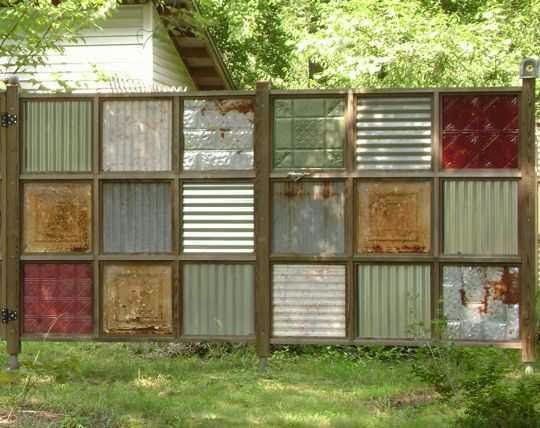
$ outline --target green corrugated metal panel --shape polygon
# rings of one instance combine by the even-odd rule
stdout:
[[[389,338],[396,339],[429,337],[431,315],[430,282],[430,265],[382,265],[359,265],[358,270],[358,308],[359,338]]]
[[[29,172],[87,172],[91,170],[92,156],[92,105],[91,101],[75,100],[64,101],[30,101],[24,103],[24,171]]]
[[[249,264],[186,264],[183,269],[183,334],[195,336],[245,336],[254,334],[254,266]]]
[[[449,254],[478,255],[517,255],[518,251],[518,206],[517,195],[518,185],[516,181],[500,180],[489,181],[449,180],[444,182],[444,253]]]
[[[309,98],[292,100],[281,99],[274,102],[273,147],[273,160],[274,168],[344,168],[343,150],[344,136],[344,100],[339,98],[325,98],[319,99]]]

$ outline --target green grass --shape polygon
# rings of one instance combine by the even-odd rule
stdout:
[[[414,377],[411,370],[413,358],[400,358],[390,351],[366,352],[360,355],[329,348],[303,353],[284,350],[273,353],[268,370],[260,371],[252,348],[234,348],[225,353],[222,348],[211,348],[210,354],[202,358],[197,356],[171,356],[166,345],[144,344],[43,343],[25,343],[20,359],[22,367],[16,374],[0,372],[0,421],[14,408],[18,426],[39,427],[163,427],[167,426],[190,427],[266,426],[271,427],[437,427],[454,426],[455,419],[462,410],[440,400],[431,388]],[[0,346],[0,363],[5,366],[5,346]],[[27,397],[20,398],[29,380]],[[499,351],[517,355],[516,351]]]

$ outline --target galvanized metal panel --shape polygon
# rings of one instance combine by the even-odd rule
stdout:
[[[119,263],[107,262],[103,268],[103,328],[105,333],[117,335],[168,335],[173,333],[172,300],[172,266],[167,263],[133,262]]]
[[[517,193],[518,185],[517,181],[492,180],[488,181],[448,180],[444,182],[444,253],[449,254],[480,255],[518,255],[518,208]]]
[[[344,250],[344,184],[340,182],[323,181],[315,183],[311,182],[296,182],[274,183],[273,188],[272,222],[273,226],[273,251],[277,253],[293,253],[323,255],[342,254]]]
[[[201,336],[246,336],[254,334],[254,266],[249,264],[208,264],[186,264],[183,268],[183,334]]]
[[[250,99],[200,100],[185,100],[184,105],[184,157],[183,164],[185,170],[238,170],[253,169],[253,163],[254,100]]]
[[[432,97],[359,97],[357,108],[357,131],[356,160],[358,169],[396,169],[407,170],[430,169],[432,156],[431,140],[432,112]]]
[[[172,102],[168,100],[116,100],[103,102],[103,157],[102,162],[104,171],[162,171],[171,170],[172,114]]]
[[[163,253],[170,252],[172,247],[171,240],[172,231],[171,196],[170,185],[166,183],[142,183],[129,182],[125,183],[103,183],[103,248],[106,253]]]
[[[272,305],[273,314],[272,325],[273,336],[278,337],[345,337],[345,266],[335,265],[318,265],[310,264],[304,265],[290,264],[288,265],[273,265],[273,274]]]
[[[79,253],[90,252],[90,235],[92,219],[91,185],[86,183],[35,183],[24,184],[23,229],[23,253],[55,253],[74,252]]]
[[[24,172],[86,172],[91,171],[92,165],[92,102],[80,100],[66,100],[64,101],[28,101],[23,103],[24,115],[24,142]]]
[[[429,253],[431,246],[431,184],[427,182],[403,182],[361,182],[358,186],[357,210],[358,214],[357,223],[358,238],[356,247],[356,251],[360,253]]]
[[[273,146],[273,165],[275,169],[285,168],[289,169],[298,168],[344,168],[344,162],[343,146],[344,142],[344,111],[345,103],[342,98],[297,98],[274,100]]]
[[[471,266],[445,266],[443,270],[443,294],[444,314],[447,321],[447,328],[446,335],[451,339],[474,340],[515,340],[519,338],[519,302],[520,298],[519,275],[519,269],[515,267]]]
[[[252,183],[245,183],[232,182],[227,184],[209,183],[196,183],[184,184],[183,191],[183,252],[188,253],[252,253],[254,249],[254,192]]]
[[[389,338],[394,339],[417,338],[425,338],[430,336],[431,321],[430,270],[430,265],[358,265],[358,315],[359,337],[364,338]]]
[[[23,280],[23,300],[24,312],[23,329],[25,333],[91,334],[93,330],[93,305],[92,268],[90,264],[82,263],[26,263],[24,267]]]

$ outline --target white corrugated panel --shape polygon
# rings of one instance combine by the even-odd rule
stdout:
[[[194,183],[183,185],[183,252],[188,253],[252,253],[254,249],[254,196],[253,185],[249,183],[209,184]]]
[[[273,315],[272,325],[273,336],[290,337],[294,336],[303,337],[344,337],[346,333],[345,326],[345,267],[337,265],[307,265],[289,264],[289,265],[273,265],[273,293],[272,297]]]
[[[358,169],[431,169],[431,151],[432,101],[431,97],[366,97],[358,99],[357,114],[357,131],[356,160]]]

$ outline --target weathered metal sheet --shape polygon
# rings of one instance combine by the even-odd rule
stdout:
[[[91,334],[93,330],[93,303],[92,270],[91,265],[84,263],[25,263],[24,268],[23,281],[24,295],[23,299],[24,313],[23,328],[25,333]]]
[[[396,169],[407,170],[430,169],[432,156],[431,142],[432,130],[432,97],[359,97],[357,107],[357,129],[356,160],[358,169]]]
[[[492,180],[488,181],[448,180],[444,182],[444,253],[449,254],[478,255],[517,255],[518,249],[518,208],[517,193],[518,185],[517,181]]]
[[[344,253],[344,183],[338,182],[325,181],[316,183],[310,182],[294,182],[274,183],[273,188],[272,224],[273,228],[273,251],[277,253],[323,254],[327,255]]]
[[[103,183],[103,248],[106,253],[163,253],[170,252],[172,247],[171,241],[172,231],[171,196],[170,185],[166,183],[143,183],[128,182],[124,183]]]
[[[381,265],[358,265],[358,315],[359,337],[364,338],[389,338],[394,339],[417,338],[425,338],[430,336],[431,320],[430,275],[430,265]]]
[[[273,165],[275,169],[314,168],[344,168],[344,111],[345,103],[342,98],[296,98],[274,100],[273,148]]]
[[[445,266],[443,270],[443,295],[444,315],[447,321],[447,329],[446,334],[449,338],[467,340],[515,340],[519,338],[519,302],[520,298],[519,275],[519,269],[515,267],[471,266]]]
[[[359,213],[357,221],[358,238],[356,252],[361,253],[429,253],[431,246],[431,184],[427,182],[362,182],[358,185],[357,212]]]
[[[170,170],[172,166],[171,157],[172,127],[172,102],[168,100],[117,100],[103,102],[103,171],[163,171]]]
[[[205,184],[199,183],[184,184],[183,191],[183,252],[188,253],[252,253],[254,249],[254,192],[252,183],[244,183],[232,182],[227,184],[209,183]]]
[[[240,99],[214,100],[185,100],[184,105],[184,157],[183,164],[185,170],[244,170],[253,168],[254,99],[249,98]]]
[[[442,99],[442,137],[443,167],[460,169],[467,168],[518,168],[519,120],[519,97],[515,95],[444,95]]]
[[[24,142],[24,172],[86,172],[91,171],[92,165],[92,102],[83,100],[67,100],[63,101],[28,101],[23,103],[24,115]]]
[[[23,252],[30,253],[65,253],[74,252],[78,253],[90,251],[90,235],[92,218],[91,199],[91,185],[86,183],[26,183],[24,187],[23,232]]]
[[[345,337],[345,267],[338,265],[320,265],[310,264],[306,265],[290,264],[288,265],[273,265],[273,274],[272,307],[273,313],[272,326],[273,336],[290,337],[294,336],[307,337]]]
[[[103,273],[103,327],[105,333],[116,335],[168,335],[173,333],[172,300],[172,268],[170,264],[164,263],[137,262],[111,263],[104,264]]]
[[[208,264],[186,264],[183,268],[183,334],[201,336],[246,336],[254,334],[254,266],[249,264]]]

